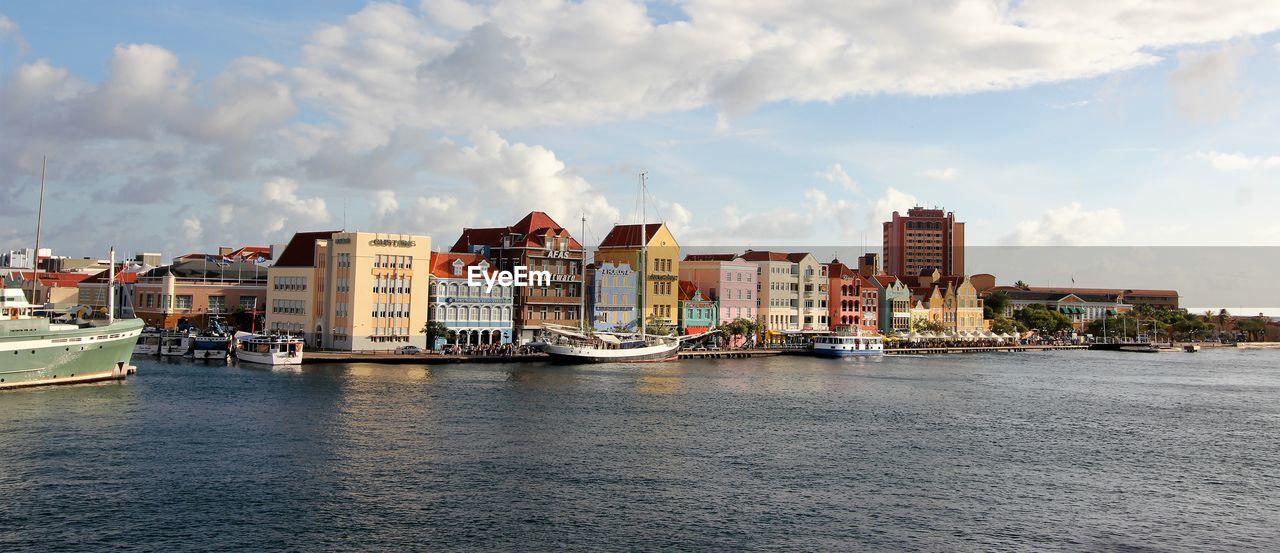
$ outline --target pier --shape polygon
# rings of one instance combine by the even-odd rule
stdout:
[[[1053,351],[1062,350],[1088,350],[1088,345],[1010,345],[1008,346],[962,346],[940,347],[914,347],[886,349],[885,355],[920,355],[974,353],[1003,352]]]
[[[679,360],[694,359],[715,359],[746,358],[772,356],[787,354],[802,354],[808,352],[804,350],[757,349],[756,349],[728,349],[724,350],[695,350],[679,351]]]

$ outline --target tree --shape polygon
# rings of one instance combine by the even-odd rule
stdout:
[[[665,336],[670,335],[672,331],[671,327],[666,320],[651,314],[647,320],[645,332],[651,335]]]
[[[1219,336],[1226,330],[1227,323],[1231,318],[1231,314],[1224,308],[1217,313],[1217,332]]]
[[[1027,328],[1050,334],[1066,331],[1073,327],[1072,320],[1058,311],[1049,309],[1041,304],[1031,304],[1015,312],[1014,318],[1024,324]]]
[[[913,332],[921,333],[926,332],[932,332],[936,334],[948,331],[947,328],[943,323],[937,321],[926,319],[917,319],[912,322],[911,328]]]
[[[1017,288],[1024,290],[1029,290],[1030,286],[1025,282],[1021,280],[1019,280],[1015,282],[1014,286]]]
[[[1003,315],[1007,308],[1010,300],[1008,293],[1003,291],[996,291],[987,296],[984,301],[984,307],[989,307],[997,315]],[[994,316],[987,318],[995,318]]]
[[[993,320],[991,326],[991,332],[998,334],[1002,334],[1006,333],[1011,334],[1020,333],[1023,329],[1019,329],[1017,321],[1008,318],[998,314]]]
[[[1261,341],[1265,336],[1267,319],[1259,313],[1259,316],[1236,320],[1236,329],[1244,333],[1248,341]]]
[[[445,324],[441,321],[435,320],[428,320],[424,325],[420,332],[426,334],[426,342],[429,349],[435,349],[436,338],[447,337],[451,334],[457,335],[453,331],[449,330]],[[452,341],[452,337],[446,339]]]

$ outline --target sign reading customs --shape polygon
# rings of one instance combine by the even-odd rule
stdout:
[[[396,247],[407,248],[416,246],[416,242],[412,240],[392,239],[373,239],[369,241],[369,246],[386,247]]]

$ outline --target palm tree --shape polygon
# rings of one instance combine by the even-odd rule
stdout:
[[[1217,328],[1218,338],[1220,341],[1221,334],[1225,328],[1227,322],[1230,318],[1230,313],[1224,308],[1219,311],[1217,318]]]

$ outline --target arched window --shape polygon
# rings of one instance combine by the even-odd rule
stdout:
[[[458,320],[457,306],[449,306],[448,311],[447,320],[454,321]]]

